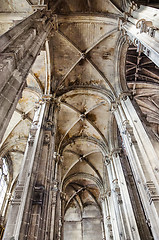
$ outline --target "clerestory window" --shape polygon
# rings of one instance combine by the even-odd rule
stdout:
[[[9,182],[9,171],[7,162],[5,158],[1,158],[0,161],[0,210],[2,209],[3,203],[4,202],[7,191],[7,189]]]

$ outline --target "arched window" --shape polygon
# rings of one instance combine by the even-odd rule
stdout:
[[[7,191],[8,186],[9,182],[9,170],[6,158],[0,158],[0,210],[2,210],[3,205]]]

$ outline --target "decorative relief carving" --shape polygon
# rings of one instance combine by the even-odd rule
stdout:
[[[107,216],[106,218],[108,231],[110,239],[113,239],[112,224],[111,223],[110,216]]]
[[[99,198],[101,203],[107,198],[107,193],[103,193],[105,192],[101,193]]]
[[[63,155],[62,157],[59,153],[55,152],[54,151],[53,158],[56,162],[61,163],[63,162]]]
[[[45,133],[44,138],[44,145],[46,145],[50,143],[50,134],[49,133]]]
[[[126,135],[128,140],[130,144],[131,147],[133,143],[134,145],[136,142],[135,135],[134,137],[133,129],[130,125],[129,121],[127,120],[126,120],[121,124],[123,125],[123,129],[122,133]]]
[[[152,22],[151,21],[147,21],[144,19],[140,19],[136,24],[136,28],[139,29],[140,29],[140,33],[144,33],[142,32],[146,33],[151,37],[155,37],[155,31],[158,29],[154,27]]]
[[[57,192],[58,190],[59,182],[58,181],[54,179],[52,182],[52,185],[51,190]]]
[[[120,191],[120,188],[118,184],[118,180],[116,178],[113,182],[114,187],[113,185],[113,191],[116,193],[118,204],[122,204],[122,199]]]
[[[159,201],[159,195],[157,195],[156,190],[156,188],[153,182],[154,181],[147,181],[145,185],[145,189],[149,200],[150,205],[153,201]]]
[[[66,199],[66,193],[64,192],[60,192],[60,195],[61,199],[65,201]]]
[[[32,124],[30,131],[28,142],[30,146],[32,146],[34,142],[36,133],[38,129],[38,121],[34,121]]]
[[[54,179],[52,182],[51,190],[52,192],[52,205],[56,205],[57,199],[57,193],[59,189],[59,182],[58,181]]]
[[[111,109],[110,110],[111,112],[115,112],[118,108],[118,103],[116,102],[112,102],[111,105]]]
[[[112,159],[112,156],[110,154],[109,156],[105,156],[104,162],[106,166],[109,165]]]
[[[137,48],[137,52],[142,52],[147,56],[149,57],[151,53],[149,48],[148,47],[143,45],[137,38],[134,38],[133,43]]]
[[[21,203],[22,194],[24,189],[24,185],[19,184],[16,188],[13,200],[12,201],[12,205],[20,205]]]

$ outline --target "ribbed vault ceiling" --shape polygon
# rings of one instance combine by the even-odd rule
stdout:
[[[109,137],[109,126],[111,119],[111,110],[110,112],[111,103],[115,98],[116,94],[115,85],[115,53],[117,41],[119,36],[118,25],[118,17],[122,15],[117,8],[109,1],[67,1],[57,1],[58,3],[54,9],[56,30],[52,33],[52,37],[49,43],[51,52],[52,80],[52,92],[55,98],[58,98],[57,129],[56,146],[57,152],[63,156],[61,167],[62,188],[66,195],[65,211],[74,205],[83,209],[86,204],[93,204],[100,205],[99,196],[103,188],[104,167],[103,163],[104,157],[109,151],[108,139]],[[50,1],[50,6],[54,6]]]

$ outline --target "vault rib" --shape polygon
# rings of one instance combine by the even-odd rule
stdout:
[[[68,127],[68,129],[65,133],[60,142],[58,148],[58,153],[61,146],[63,141],[69,132],[81,119],[79,117],[70,127],[69,129]]]
[[[87,3],[89,11],[91,11],[91,5],[90,0],[87,0]]]
[[[86,120],[88,122],[89,122],[90,125],[96,130],[103,140],[103,141],[106,145],[107,147],[108,145],[108,144],[107,140],[100,130],[99,130],[95,124],[85,116],[85,112],[84,114],[85,118],[83,119]],[[63,104],[67,106],[81,115],[83,114],[77,109],[71,105],[67,103],[63,102],[60,102]],[[61,144],[60,145],[61,147]]]
[[[80,156],[79,154],[71,150],[70,151],[70,152],[78,157],[78,158],[69,168],[66,172],[63,178],[62,183],[64,181],[67,175],[74,166],[79,162],[81,157]],[[85,160],[84,158],[89,156],[94,153],[98,153],[96,152],[100,153],[102,152],[97,151],[93,151],[91,152],[90,152],[82,156],[82,159]],[[100,173],[98,177],[100,178],[101,182],[102,180],[102,179],[100,175]]]
[[[94,150],[82,156],[85,157],[86,157],[94,153],[102,153],[100,151]],[[63,152],[69,152],[78,156],[79,158],[79,154],[71,150],[66,150]]]
[[[99,24],[97,23],[102,23],[110,25],[117,26],[118,24],[119,14],[111,13],[104,13],[94,12],[88,13],[76,12],[72,12],[68,14],[58,14],[57,17],[59,25],[61,23],[94,23]]]
[[[75,136],[71,138],[62,145],[59,153],[62,155],[64,150],[66,147],[67,146],[71,144],[76,142],[77,141],[82,141],[80,140],[88,142],[94,145],[98,146],[98,148],[104,157],[105,156],[108,154],[108,148],[109,150],[108,146],[105,145],[104,142],[96,138],[87,136],[82,136],[82,135],[80,136]]]
[[[90,192],[92,191],[90,191],[88,186],[86,184],[86,188],[85,186],[87,192],[88,192],[96,203],[100,210],[101,212],[101,208],[96,198],[93,193]],[[80,187],[85,187],[81,184],[77,183],[73,183],[74,184],[75,184]],[[72,183],[71,183],[71,184],[72,184]]]
[[[81,56],[73,65],[69,70],[58,84],[55,92],[56,94],[59,89],[61,85],[65,80],[71,71],[73,70],[83,57]]]
[[[158,79],[159,81],[159,76],[155,73],[154,73],[151,71],[143,67],[142,69],[147,73],[153,75],[154,80],[155,79]]]
[[[136,66],[138,65],[134,65],[133,67],[127,69],[126,72],[126,73],[138,67]]]
[[[63,102],[61,101],[60,103],[75,111],[77,113],[81,115],[81,112],[76,108],[70,104],[65,102]]]
[[[32,108],[28,111],[26,113],[21,111],[22,110],[20,110],[16,108],[15,111],[21,115],[21,117],[24,116],[21,120],[23,120],[28,119],[31,124],[33,120],[34,119],[31,119],[28,115],[28,113],[34,108]]]
[[[40,80],[36,74],[31,70],[30,69],[30,73],[34,79],[37,83],[40,88],[41,92],[44,93],[44,88]]]
[[[103,141],[106,145],[107,147],[108,145],[108,144],[107,140],[103,134],[99,129],[98,127],[97,129],[97,127],[90,119],[86,118],[87,122],[89,122],[90,125],[96,130],[103,140]]]
[[[116,94],[113,87],[109,81],[103,73],[95,64],[90,58],[89,60],[86,56],[86,59],[93,67],[100,75],[110,88],[114,96],[116,96]]]
[[[65,39],[70,43],[71,43],[71,44],[81,55],[82,52],[80,48],[73,42],[72,41],[72,40],[68,38],[65,34],[58,29],[57,33],[58,33]]]
[[[73,194],[67,202],[65,206],[65,208],[66,210],[69,204],[74,198],[78,193],[86,189],[84,188],[86,187],[83,187],[81,188]]]
[[[97,175],[102,182],[102,178],[99,172],[92,163],[88,162],[90,161],[84,157],[83,158],[83,159],[93,170]]]
[[[74,198],[78,205],[81,211],[81,216],[82,218],[83,207],[83,203],[81,198],[79,194],[75,196],[75,198]],[[72,184],[70,184],[68,185],[74,190],[75,193],[77,190]],[[79,200],[76,198],[78,196]],[[67,211],[66,209],[65,212]],[[79,202],[80,200],[80,204]]]
[[[85,116],[86,115],[95,109],[105,104],[107,102],[103,101],[105,102],[101,102],[98,104],[89,109],[87,109],[89,110],[85,112]]]
[[[55,11],[56,7],[59,5],[62,0],[57,0],[53,7],[52,6],[52,11]]]
[[[105,100],[110,104],[113,100],[114,102],[114,99],[112,94],[110,90],[108,89],[103,89],[99,87],[91,85],[73,85],[75,86],[70,86],[66,88],[65,88],[58,92],[58,97],[60,98],[62,95],[72,91],[87,91],[89,90],[93,92],[94,95],[94,91],[98,97],[97,93],[101,94],[104,101]],[[81,94],[86,94],[82,92],[83,93],[78,93]]]
[[[84,180],[82,179],[88,179],[94,182],[99,189],[99,190],[103,192],[103,180],[101,183],[100,179],[91,174],[82,172],[77,172],[79,173],[75,173],[67,177],[64,181],[62,187],[63,191],[65,191],[66,187],[72,182],[70,181],[75,181],[80,179]]]
[[[130,61],[126,60],[126,63],[128,63],[132,65],[135,65],[136,67],[136,63],[134,63]]]
[[[116,27],[114,28],[108,32],[107,32],[103,35],[102,36],[102,37],[97,40],[92,46],[85,51],[85,54],[87,54],[96,46],[101,42],[114,33],[118,31],[118,27]],[[58,30],[57,32],[70,43],[71,43],[74,48],[81,54],[82,54],[82,52],[80,48],[69,38],[62,32],[58,29]]]
[[[85,53],[87,54],[89,52],[96,46],[101,42],[112,34],[118,31],[118,27],[116,27],[114,28],[108,32],[103,35],[99,40],[96,40],[98,41],[94,43],[91,47],[87,49]]]
[[[82,59],[86,59],[93,67],[101,76],[108,85],[109,86],[111,90],[114,95],[115,96],[116,96],[115,93],[114,89],[107,78],[106,77],[101,71],[93,62],[92,60],[87,57],[87,54],[97,45],[106,38],[109,37],[109,36],[117,31],[118,31],[118,27],[115,27],[115,28],[105,34],[95,43],[83,53],[79,47],[78,49],[78,45],[77,47],[74,42],[73,42],[63,33],[59,30],[58,29],[58,33],[66,39],[81,55],[81,57],[79,59],[66,74],[63,78],[61,82],[59,83],[60,85],[64,82],[66,78],[69,74],[75,67],[79,62]],[[57,87],[56,91],[56,93],[59,88],[60,87]]]

